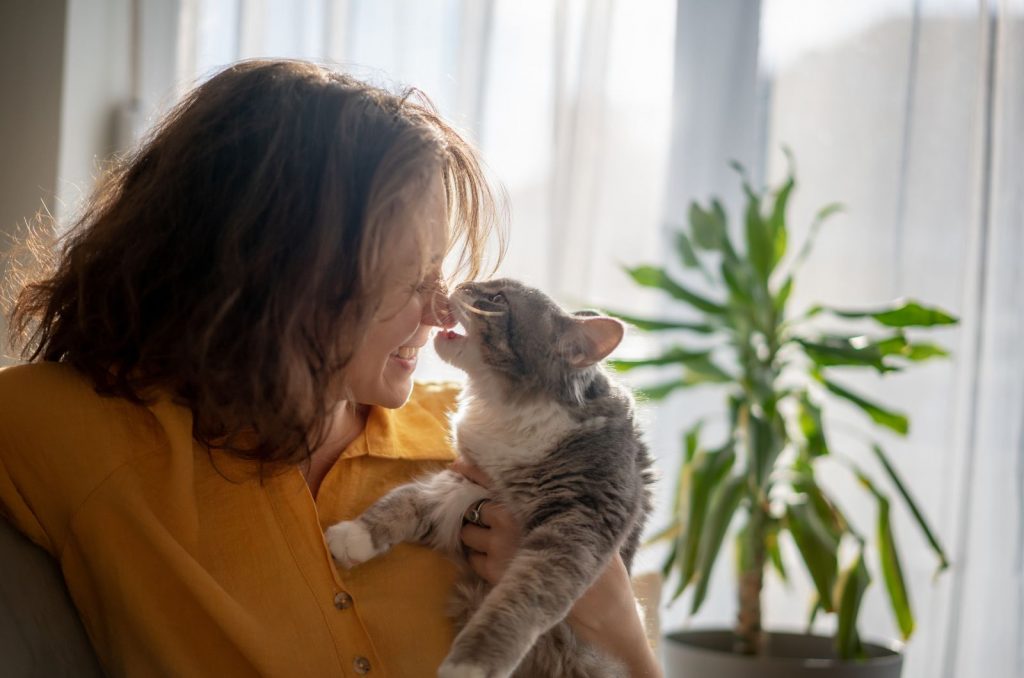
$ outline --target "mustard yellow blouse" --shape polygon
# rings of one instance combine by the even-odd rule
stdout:
[[[434,676],[454,635],[443,610],[456,570],[453,564],[426,548],[406,545],[350,571],[338,571],[324,543],[321,530],[337,521],[354,517],[391,487],[443,466],[455,457],[447,437],[447,412],[455,405],[453,386],[417,385],[410,402],[399,410],[372,409],[364,433],[349,446],[325,478],[314,500],[298,468],[258,481],[254,465],[205,448],[191,438],[191,412],[164,399],[148,407],[97,395],[83,377],[67,366],[50,363],[0,369],[0,506],[14,525],[56,557],[91,640],[108,674],[138,676]]]

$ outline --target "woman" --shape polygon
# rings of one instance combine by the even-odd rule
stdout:
[[[0,371],[0,502],[14,524],[58,559],[90,638],[106,670],[113,675],[433,675],[453,637],[443,609],[455,567],[427,549],[407,545],[349,572],[336,570],[322,540],[323,527],[357,515],[389,488],[453,461],[446,429],[455,391],[449,386],[413,386],[417,354],[433,328],[448,324],[440,266],[451,246],[460,245],[464,272],[475,277],[491,222],[491,196],[471,148],[425,104],[387,93],[313,64],[287,61],[253,61],[232,66],[193,91],[101,186],[67,239],[55,269],[21,291],[12,318],[12,332],[23,337],[29,364]],[[636,675],[656,675],[621,563],[616,561],[580,601],[572,616],[578,634],[625,661]],[[489,530],[466,528],[473,569],[496,581],[518,538],[517,528],[500,506],[487,505]],[[475,468],[461,469],[483,483]]]

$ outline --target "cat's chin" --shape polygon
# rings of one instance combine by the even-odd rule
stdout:
[[[461,363],[468,344],[468,338],[452,330],[445,330],[438,333],[434,339],[434,345],[437,355],[445,362],[453,366],[461,369],[465,369]]]

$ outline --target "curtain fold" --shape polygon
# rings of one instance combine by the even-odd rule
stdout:
[[[1021,261],[1024,254],[1024,36],[1024,2],[995,2],[983,5],[979,18],[983,33],[984,84],[979,106],[983,112],[978,131],[980,161],[977,208],[977,315],[970,391],[967,446],[954,491],[959,508],[954,558],[961,564],[949,589],[941,665],[933,669],[944,678],[969,675],[1024,676],[1024,443],[1021,426],[1024,421],[1024,319],[1020,310],[1024,291]]]
[[[844,379],[862,393],[909,413],[913,428],[906,439],[875,432],[857,411],[837,405],[828,415],[836,450],[870,466],[867,444],[875,438],[884,445],[935,527],[954,564],[935,580],[935,560],[904,511],[894,510],[895,526],[918,624],[907,650],[906,677],[1024,676],[1024,510],[1024,453],[1021,422],[1024,403],[1020,259],[1024,252],[1024,60],[1022,3],[945,0],[849,3],[833,1],[765,0],[761,5],[757,86],[764,95],[764,134],[758,134],[757,121],[740,121],[737,133],[759,144],[768,183],[778,182],[787,170],[781,146],[793,149],[799,186],[790,206],[791,240],[801,242],[818,207],[839,200],[847,212],[825,228],[791,299],[797,309],[821,302],[856,308],[898,297],[918,298],[948,308],[961,317],[960,327],[932,334],[952,350],[953,358],[886,379],[860,374]],[[738,80],[731,86],[717,77],[699,100],[686,89],[676,91],[671,185],[692,174],[691,184],[722,192],[708,167],[724,167],[731,157],[719,148],[717,158],[707,152],[736,103],[750,96],[751,86]],[[812,587],[802,573],[789,588],[770,575],[766,592],[767,626],[802,628]],[[823,463],[823,478],[864,533],[873,534],[874,507],[842,470]],[[706,77],[736,44],[719,47],[705,37],[689,35],[681,23],[677,51],[676,69],[703,69]],[[898,637],[880,580],[863,603],[860,632],[870,639]],[[728,624],[734,607],[728,573],[716,572],[708,612],[695,621],[670,611],[670,624]],[[703,24],[719,41],[740,31],[749,16],[735,16],[728,25]],[[679,0],[680,13],[695,6],[704,11],[719,3]],[[712,123],[697,122],[695,110],[709,112]],[[817,624],[819,632],[831,632],[832,621]],[[692,139],[680,132],[693,126]]]
[[[1024,372],[1022,319],[1024,232],[1024,0],[760,0],[653,0],[649,2],[472,0],[183,0],[179,75],[189,81],[239,57],[259,55],[327,58],[366,78],[419,86],[478,143],[491,171],[508,189],[512,210],[511,249],[501,272],[552,290],[570,306],[600,305],[657,312],[657,298],[638,294],[617,266],[667,258],[667,224],[682,221],[689,200],[719,194],[733,207],[740,193],[729,160],[745,163],[755,184],[777,182],[786,170],[781,146],[793,149],[799,185],[791,205],[792,241],[800,242],[819,206],[840,200],[848,211],[827,226],[791,300],[797,308],[821,301],[854,307],[903,296],[934,302],[961,315],[961,326],[935,334],[954,357],[888,379],[858,376],[849,385],[909,413],[913,429],[906,440],[877,433],[954,559],[952,568],[933,582],[935,561],[904,511],[894,509],[895,525],[919,627],[908,649],[907,678],[1024,676]],[[664,478],[673,478],[683,424],[721,407],[715,395],[685,393],[646,415]],[[680,605],[662,610],[667,626],[731,623],[735,608],[728,555],[723,554],[700,619],[687,620]],[[811,586],[798,575],[790,588],[768,577],[766,623],[774,627],[802,628]],[[836,447],[861,462],[868,428],[859,412],[839,406],[830,415]],[[864,532],[873,532],[874,506],[837,467],[821,471]],[[864,604],[861,633],[870,638],[896,638],[882,584],[876,583]],[[642,553],[640,565],[658,565],[657,549]],[[624,350],[643,349],[645,338],[631,335]],[[454,376],[440,365],[428,366],[425,376]],[[663,482],[658,496],[666,506],[672,483]]]

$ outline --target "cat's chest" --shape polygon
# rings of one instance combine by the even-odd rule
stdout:
[[[539,461],[576,432],[581,424],[560,408],[544,405],[504,407],[477,401],[460,411],[455,422],[456,439],[459,450],[483,466],[503,466],[507,464],[521,465]]]

